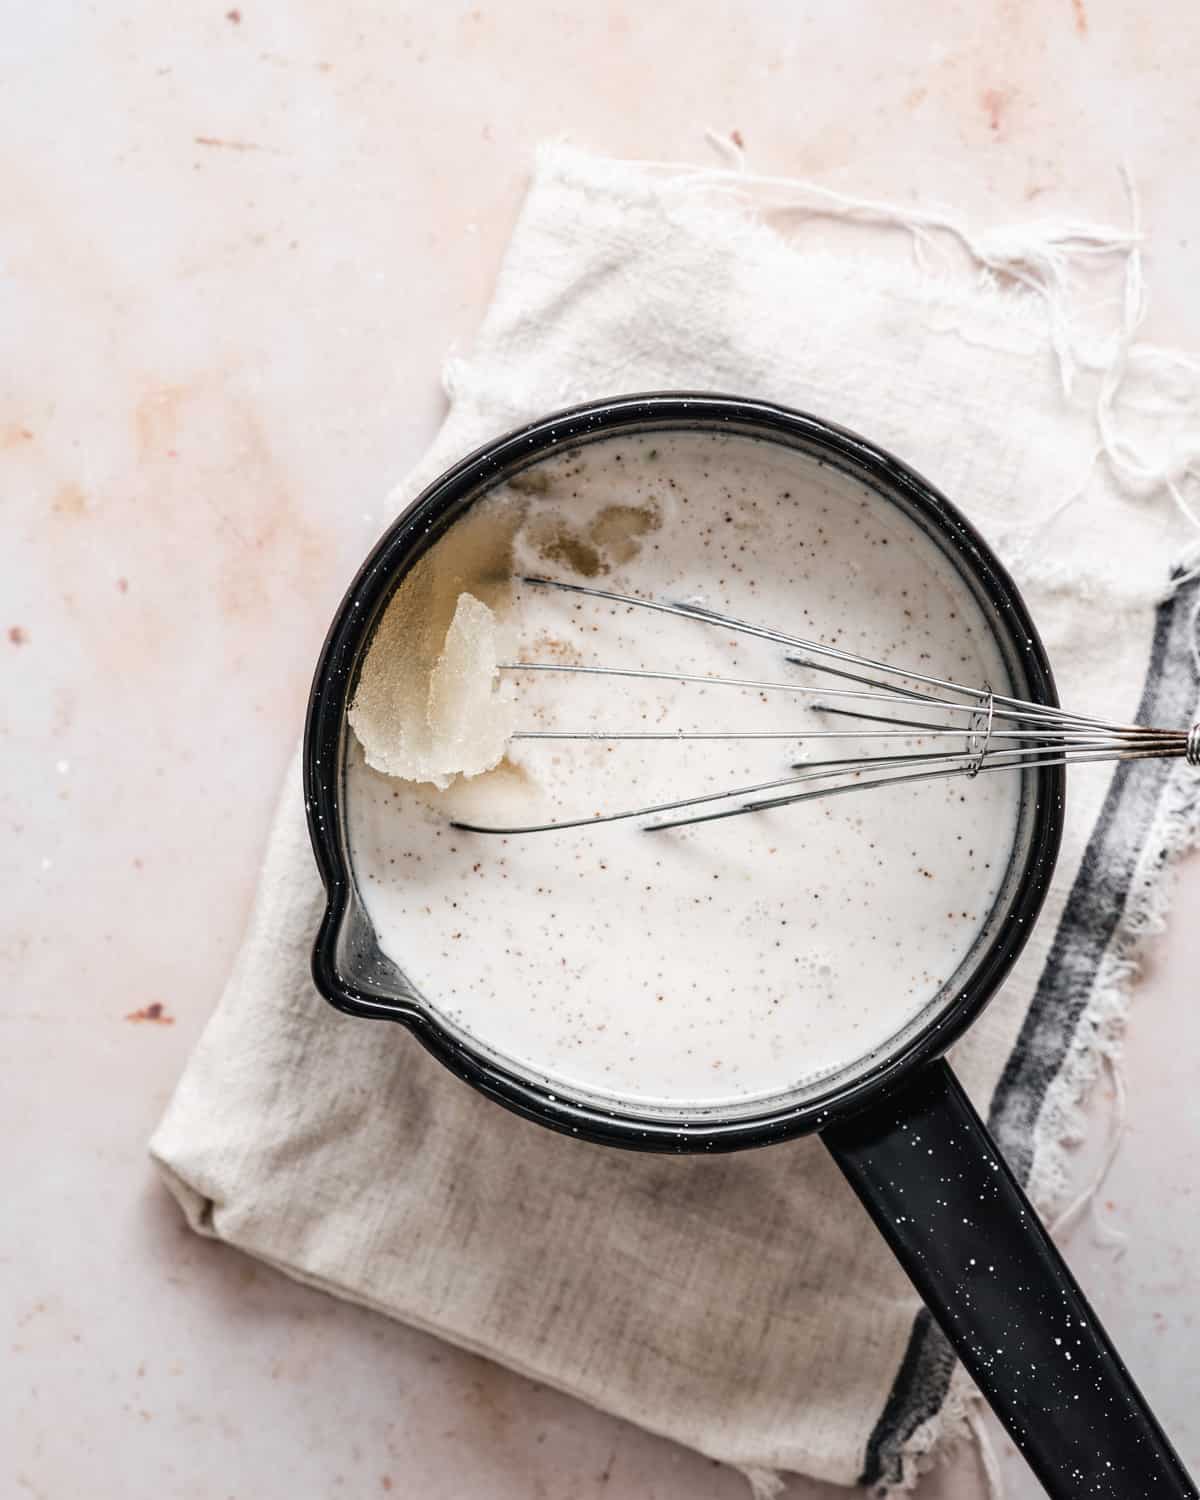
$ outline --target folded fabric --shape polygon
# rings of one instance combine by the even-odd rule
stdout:
[[[298,764],[288,774],[247,936],[234,972],[153,1141],[152,1152],[191,1224],[303,1280],[437,1334],[753,1474],[792,1469],[837,1482],[903,1487],[963,1410],[948,1349],[817,1140],[713,1159],[639,1157],[565,1139],[503,1112],[448,1075],[402,1028],[339,1016],[312,989],[307,966],[322,900],[304,826]],[[1197,385],[1189,367],[1136,346],[1138,249],[1129,233],[1051,225],[972,236],[953,220],[740,175],[613,163],[557,146],[543,152],[490,309],[471,353],[448,364],[449,416],[427,459],[394,496],[397,511],[450,462],[501,430],[574,401],[648,389],[712,390],[772,399],[854,427],[914,465],[970,515],[1013,568],[1044,634],[1065,702],[1088,713],[1187,724],[1198,696],[1193,583],[1163,594],[1184,533],[1159,481],[1187,484],[1182,424]],[[1186,771],[1166,763],[1073,771],[1065,849],[1047,911],[1005,990],[957,1050],[956,1067],[1041,1206],[1052,1209],[1066,1183],[1064,1151],[1102,1054],[1116,1055],[1134,944],[1161,911],[1166,858],[1196,838],[1198,802]],[[1089,342],[1075,320],[1071,278],[1084,256],[1123,278],[1109,339]]]

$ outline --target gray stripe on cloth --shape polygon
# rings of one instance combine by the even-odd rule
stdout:
[[[1125,911],[1134,877],[1175,763],[1165,760],[1118,765],[1074,882],[1026,1018],[995,1091],[988,1119],[989,1127],[1008,1163],[1023,1184],[1028,1184],[1034,1156],[1035,1127],[1049,1087],[1064,1063],[1102,962]],[[903,1448],[916,1429],[936,1414],[945,1400],[955,1363],[952,1349],[924,1307],[918,1312],[898,1374],[866,1449],[860,1485],[900,1483]],[[1170,596],[1157,610],[1149,664],[1137,716],[1139,723],[1179,726],[1190,722],[1198,694],[1195,606],[1200,595],[1200,581],[1193,581]]]

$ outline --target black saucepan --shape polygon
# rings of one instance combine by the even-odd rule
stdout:
[[[1007,572],[960,513],[911,469],[861,438],[826,422],[766,403],[718,396],[665,393],[596,402],[553,415],[490,443],[442,475],[392,526],[360,570],[335,617],[317,667],[307,717],[304,768],[310,834],[328,897],[312,960],[316,985],[332,1004],[351,1015],[400,1021],[459,1078],[525,1117],[596,1142],[666,1152],[707,1152],[759,1146],[817,1129],[962,1360],[1051,1496],[1196,1497],[1195,1488],[1031,1206],[944,1059],[944,1052],[984,1008],[1023,947],[1046,894],[1062,837],[1064,772],[1050,765],[1023,772],[1019,827],[1005,883],[979,943],[930,1014],[865,1064],[755,1113],[623,1114],[524,1076],[442,1026],[379,946],[355,887],[347,839],[343,790],[348,705],[372,631],[400,579],[484,492],[552,451],[623,433],[692,429],[743,433],[785,445],[854,478],[903,511],[949,558],[990,617],[1018,697],[1056,704],[1052,673],[1031,618]]]

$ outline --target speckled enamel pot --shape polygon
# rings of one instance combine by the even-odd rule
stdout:
[[[317,665],[306,725],[304,772],[309,828],[328,899],[312,957],[315,985],[332,1004],[353,1016],[398,1020],[459,1078],[518,1113],[569,1135],[629,1148],[684,1153],[751,1148],[817,1129],[985,1394],[1052,1495],[1193,1496],[1194,1488],[942,1056],[985,1006],[1020,953],[1041,908],[1060,848],[1065,772],[1049,766],[1024,772],[1020,826],[996,920],[943,1008],[868,1065],[753,1114],[706,1110],[643,1116],[606,1109],[496,1063],[442,1027],[381,951],[355,888],[344,817],[343,779],[348,703],[374,626],[400,579],[487,489],[553,450],[626,432],[696,429],[737,432],[784,444],[852,476],[904,511],[949,557],[988,614],[1018,695],[1039,703],[1057,703],[1049,662],[1016,585],[972,526],[925,479],[868,441],[823,420],[758,401],[702,394],[657,393],[590,403],[542,419],[486,445],[442,475],[393,524],[361,568],[336,614]]]

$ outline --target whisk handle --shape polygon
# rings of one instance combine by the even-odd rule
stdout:
[[[823,1133],[827,1146],[920,1293],[933,1317],[1051,1497],[1061,1500],[1084,1495],[1130,1500],[1149,1495],[1165,1500],[1196,1500],[1196,1489],[1011,1170],[947,1064],[941,1060],[924,1068],[893,1096]]]

